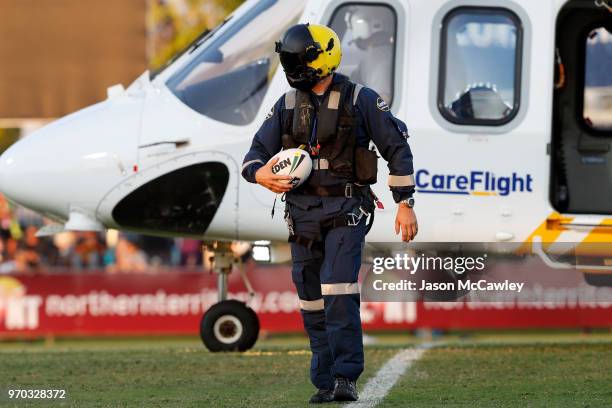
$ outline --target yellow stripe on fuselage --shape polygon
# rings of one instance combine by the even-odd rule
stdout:
[[[563,232],[574,229],[578,231],[583,230],[585,235],[579,242],[575,242],[574,253],[578,256],[600,256],[612,255],[612,218],[606,218],[601,220],[597,225],[589,226],[579,225],[580,221],[574,217],[568,217],[557,213],[553,213],[531,233],[518,250],[523,253],[527,253],[531,252],[531,244],[535,236],[541,237],[542,243],[545,250],[557,241]],[[591,245],[595,243],[604,245]],[[572,225],[573,221],[577,224]]]
[[[494,192],[485,192],[475,191],[470,193],[472,194],[470,195],[481,196],[497,196],[498,194]]]

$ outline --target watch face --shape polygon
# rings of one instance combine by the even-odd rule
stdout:
[[[404,204],[410,208],[412,208],[413,207],[415,202],[413,197],[408,199],[405,199],[399,202],[402,204]]]

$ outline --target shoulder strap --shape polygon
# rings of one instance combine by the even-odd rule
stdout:
[[[340,112],[345,109],[347,99],[350,99],[350,89],[351,83],[347,81],[338,81],[332,85],[327,95],[321,104],[318,111],[317,130],[317,139],[322,145],[334,139],[337,132],[339,117],[340,119]]]
[[[365,87],[361,84],[356,83],[355,86],[353,93],[353,106],[355,106],[357,104],[358,98],[360,91]]]
[[[313,121],[316,113],[309,93],[301,91],[297,91],[293,94],[295,95],[292,120],[292,138],[300,144],[308,144],[311,137],[313,126]]]
[[[297,90],[293,89],[284,94],[284,103],[285,109],[289,110],[293,110],[295,106],[296,100],[296,91]]]

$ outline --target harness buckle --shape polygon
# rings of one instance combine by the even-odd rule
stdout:
[[[353,185],[349,183],[347,183],[345,187],[345,198],[352,198],[353,196]]]

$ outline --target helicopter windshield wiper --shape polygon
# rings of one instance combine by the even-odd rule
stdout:
[[[198,48],[205,42],[222,27],[229,21],[231,20],[232,16],[231,15],[213,29],[211,30],[205,30],[192,44],[189,48],[187,53],[190,54]]]

